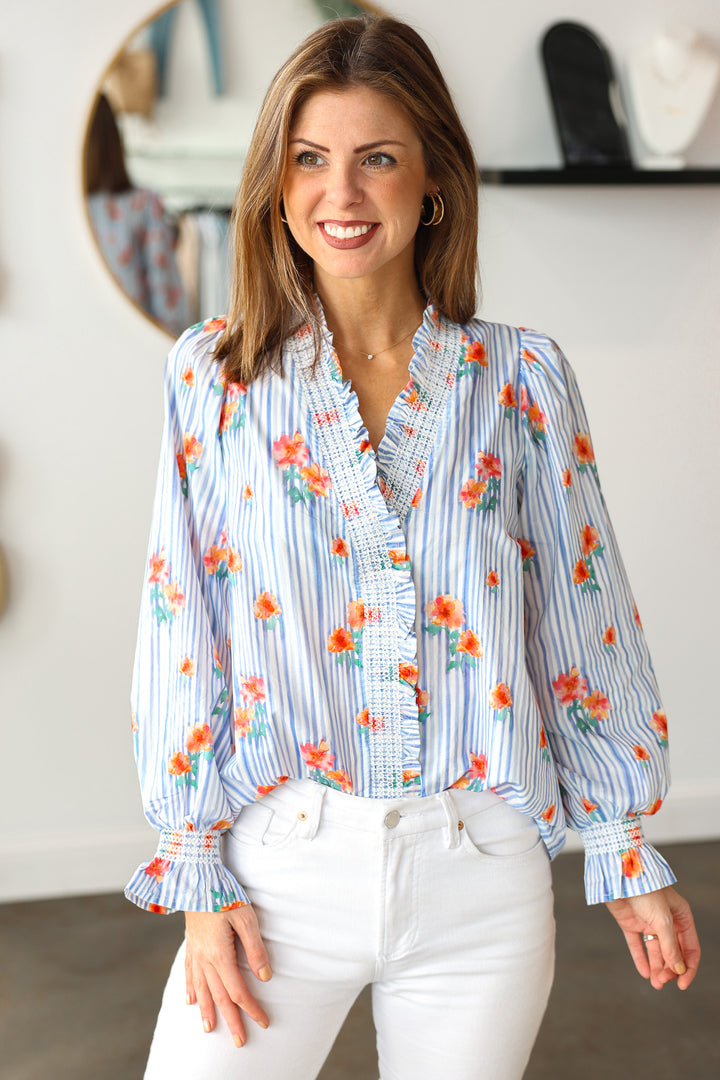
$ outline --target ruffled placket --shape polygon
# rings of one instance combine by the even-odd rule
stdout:
[[[343,380],[329,333],[324,326],[323,356],[313,372],[314,338],[308,327],[302,328],[288,344],[287,361],[294,366],[307,399],[324,466],[330,474],[333,492],[346,523],[346,539],[352,549],[364,615],[362,676],[368,715],[369,795],[381,799],[425,794],[420,762],[421,736],[413,672],[417,673],[417,642],[415,632],[416,594],[402,525],[422,497],[423,477],[456,375],[462,338],[462,329],[441,318],[429,304],[413,342],[414,355],[410,368],[410,380],[391,408],[385,434],[377,455],[372,451],[351,384]]]

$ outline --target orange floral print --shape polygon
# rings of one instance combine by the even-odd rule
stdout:
[[[554,819],[556,807],[554,803],[548,806],[541,814],[541,819],[547,823],[549,823]]]
[[[561,475],[561,480],[562,486],[566,489],[570,489],[572,485],[572,479],[571,475],[570,470],[566,468]]]
[[[348,793],[352,792],[352,781],[348,773],[344,770],[329,770],[324,774],[324,778],[328,785],[334,788]]]
[[[180,674],[188,678],[193,677],[196,673],[196,666],[191,657],[185,656],[182,660],[179,669]]]
[[[276,783],[267,785],[258,785],[256,790],[258,798],[267,794],[285,782],[290,778],[287,776],[281,776],[277,778]]]
[[[279,621],[282,610],[276,596],[268,591],[264,591],[259,594],[254,603],[254,614],[257,619],[263,622],[268,629],[273,629]]]
[[[638,609],[636,604],[634,604],[634,619],[639,628],[642,628],[642,624]]]
[[[149,570],[148,583],[163,584],[168,583],[170,571],[170,566],[168,558],[163,547],[158,553],[151,554],[149,561]]]
[[[241,570],[243,565],[242,560],[238,552],[229,546],[227,549],[227,570],[231,573],[235,573]]]
[[[471,656],[476,657],[483,657],[483,650],[478,637],[472,630],[466,630],[461,633],[456,645],[456,651],[460,653],[466,653]]]
[[[466,790],[482,791],[484,787],[484,782],[487,778],[488,762],[484,754],[475,754],[470,751],[470,768],[450,787]]]
[[[607,627],[602,636],[602,642],[607,652],[614,653],[617,640],[615,628],[611,625]]]
[[[583,699],[583,705],[594,719],[603,720],[608,719],[612,706],[606,696],[600,691],[596,690]]]
[[[422,489],[418,488],[412,498],[411,503],[411,508],[417,508],[421,502],[422,496]]]
[[[354,643],[351,633],[344,627],[338,627],[328,636],[328,650],[333,653],[341,653],[354,650]]]
[[[465,622],[465,616],[462,602],[447,593],[426,604],[425,610],[432,624],[438,627],[445,627],[449,629],[459,628]]]
[[[300,468],[308,464],[310,457],[309,451],[300,432],[296,431],[293,436],[283,434],[272,445],[274,461],[280,469],[286,470],[293,466]]]
[[[171,860],[155,857],[145,868],[144,873],[154,878],[156,884],[160,884],[172,867]]]
[[[400,661],[399,666],[399,677],[401,681],[405,682],[411,686],[415,687],[418,679],[418,667],[413,663]]]
[[[204,451],[204,447],[193,434],[185,434],[183,440],[184,457],[187,465],[189,466],[196,463],[202,455]]]
[[[254,703],[264,701],[266,696],[264,679],[259,676],[249,676],[239,675],[239,692],[241,697],[244,701]]]
[[[159,625],[165,622],[169,622],[184,608],[185,598],[177,581],[170,582],[170,564],[163,548],[151,555],[149,561],[149,570],[148,583],[154,585],[149,595],[154,615]]]
[[[551,685],[562,706],[567,707],[575,701],[583,699],[588,692],[588,685],[586,680],[582,678],[578,669],[573,666],[568,674],[561,673]]]
[[[347,606],[347,622],[352,630],[360,630],[365,624],[365,605],[360,599],[359,601],[350,601]]]
[[[331,487],[331,481],[329,473],[319,465],[314,464],[305,467],[300,470],[300,475],[307,485],[310,492],[317,496],[327,497],[329,491]]]
[[[541,722],[539,737],[539,746],[543,760],[548,761],[550,760],[550,755],[548,747],[548,742],[544,726]]]
[[[580,532],[580,539],[581,549],[583,557],[587,558],[593,554],[600,546],[599,535],[599,530],[595,527],[586,524]]]
[[[253,499],[254,493],[253,488],[247,483],[242,490],[241,496],[244,501],[249,501]]]
[[[506,683],[500,682],[491,689],[489,696],[489,703],[492,709],[498,713],[498,719],[504,719],[506,715],[510,714],[513,701],[510,689]]]
[[[314,769],[325,772],[333,767],[336,758],[330,752],[329,745],[325,739],[321,739],[317,745],[309,742],[305,744],[300,744],[300,751],[307,765]]]
[[[488,480],[492,478],[500,478],[502,474],[502,466],[499,458],[491,453],[483,451],[479,451],[477,457],[475,468],[479,478],[483,480]]]
[[[203,753],[209,756],[211,752],[213,743],[213,739],[212,730],[206,722],[205,724],[197,724],[188,730],[185,741],[187,749],[190,755]]]
[[[657,736],[661,746],[668,746],[668,727],[666,714],[664,710],[659,710],[654,712],[650,721],[650,726]]]
[[[346,542],[342,537],[337,537],[332,540],[331,545],[331,555],[334,562],[339,565],[346,559],[349,557],[350,551],[349,547]]]
[[[458,378],[467,375],[473,375],[478,369],[487,367],[488,363],[486,351],[484,344],[479,341],[471,341],[464,339],[462,343],[458,365]]]
[[[178,582],[171,582],[163,587],[162,593],[164,597],[171,615],[177,615],[185,605],[185,596],[180,589]]]
[[[585,432],[576,434],[573,443],[573,451],[579,472],[582,473],[589,469],[594,474],[597,480],[597,470],[592,442],[589,433]]]
[[[596,689],[589,693],[588,682],[574,665],[568,673],[562,673],[551,683],[553,691],[561,706],[566,708],[569,716],[574,722],[578,730],[583,734],[598,730],[600,721],[607,718],[612,708],[611,703],[603,691]]]
[[[491,570],[486,577],[486,585],[491,593],[496,594],[500,583],[500,578],[498,574],[495,570]]]
[[[651,805],[647,810],[642,812],[646,816],[652,816],[658,812],[662,805],[662,799],[658,798]]]
[[[621,853],[622,875],[628,878],[635,878],[641,876],[646,872],[639,852],[636,848],[631,848],[626,851]]]
[[[590,570],[584,559],[579,559],[575,565],[572,572],[572,576],[573,582],[577,585],[583,585],[587,582],[591,581],[591,575]]]
[[[227,558],[227,549],[216,545],[212,545],[204,554],[203,560],[206,572],[210,575],[215,575]]]
[[[460,501],[464,504],[467,509],[479,509],[482,507],[483,497],[487,489],[487,484],[482,481],[474,479],[468,479],[463,484],[460,491]]]
[[[182,382],[186,388],[190,388],[194,387],[196,382],[194,372],[191,367],[186,367],[183,371],[180,377]]]
[[[411,566],[410,559],[405,551],[392,549],[387,552],[394,569],[409,570]]]
[[[236,733],[240,738],[247,738],[254,720],[254,711],[253,707],[239,706],[234,707],[234,725]]]
[[[650,758],[650,754],[645,748],[638,744],[632,746],[634,757],[647,768]]]
[[[585,797],[581,799],[584,810],[592,821],[597,821],[601,820],[600,815],[597,813],[598,809],[598,804]]]
[[[479,640],[472,629],[467,629],[461,633],[460,628],[465,621],[464,607],[461,601],[445,593],[426,604],[425,609],[430,621],[423,629],[435,637],[444,630],[447,634],[450,660],[446,668],[448,672],[455,668],[474,667],[478,658],[482,657],[483,650]]]
[[[426,721],[429,715],[429,708],[430,696],[429,691],[416,687],[416,702],[418,709],[418,719],[420,723]]]
[[[168,771],[171,775],[181,778],[185,776],[191,772],[191,764],[189,756],[181,751],[177,751],[171,755],[169,760]]]
[[[523,570],[529,570],[533,564],[533,560],[536,554],[536,550],[530,542],[531,541],[517,536],[516,541],[520,547]]]
[[[513,386],[508,381],[498,395],[498,403],[505,408],[505,418],[510,418],[513,414],[513,410],[517,408],[518,403]]]
[[[545,438],[547,430],[547,418],[540,408],[537,402],[530,403],[524,413],[524,420],[535,442],[542,443]]]

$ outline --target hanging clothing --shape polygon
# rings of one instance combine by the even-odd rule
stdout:
[[[166,373],[167,413],[134,675],[133,729],[146,813],[161,835],[157,856],[139,868],[126,890],[130,900],[152,910],[214,910],[248,902],[242,886],[221,862],[220,839],[242,808],[290,778],[302,778],[367,799],[411,799],[454,789],[492,791],[535,821],[551,858],[563,847],[566,820],[586,843],[586,895],[592,903],[657,889],[675,880],[665,861],[643,839],[641,816],[656,811],[667,788],[667,729],[646,645],[601,493],[587,422],[572,372],[558,347],[542,334],[474,320],[465,326],[453,325],[430,304],[414,339],[409,382],[391,407],[383,440],[374,453],[349,382],[345,382],[326,327],[324,351],[315,371],[313,334],[305,326],[285,343],[282,376],[266,372],[249,386],[225,383],[212,354],[225,320],[212,320],[185,333],[170,355]]]
[[[130,189],[120,193],[99,192],[88,195],[89,210],[98,242],[112,273],[125,293],[143,309],[176,336],[187,326],[188,312],[184,290],[175,259],[175,240],[173,228],[165,217],[161,201],[155,193],[146,189]]]

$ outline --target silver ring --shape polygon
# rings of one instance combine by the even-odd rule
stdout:
[[[650,941],[658,940],[659,935],[655,934],[642,934],[642,940],[646,943]]]

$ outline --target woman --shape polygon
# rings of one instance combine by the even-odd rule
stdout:
[[[543,1013],[552,977],[554,935],[549,860],[562,846],[566,818],[586,841],[588,902],[608,902],[643,977],[688,987],[700,958],[691,915],[664,860],[642,839],[642,815],[657,810],[666,788],[666,726],[639,624],[600,495],[589,433],[572,375],[560,351],[541,334],[475,321],[477,177],[471,150],[435,61],[415,31],[391,19],[369,17],[331,22],[307,39],[277,74],[261,111],[235,207],[237,276],[230,317],[195,327],[174,347],[167,371],[168,412],[136,666],[134,729],[148,818],[162,831],[158,854],[128,885],[128,896],[146,909],[186,911],[187,935],[167,987],[146,1076],[314,1078],[360,988],[371,982],[382,1078],[520,1078]],[[207,1039],[181,999],[198,1005]],[[265,1030],[246,1032],[243,1012]]]
[[[134,302],[173,334],[179,333],[187,324],[187,304],[175,257],[175,232],[168,222],[159,196],[150,189],[133,187],[126,169],[121,138],[112,108],[105,95],[99,94],[88,131],[85,160],[88,207],[98,242],[112,273],[124,291]]]

